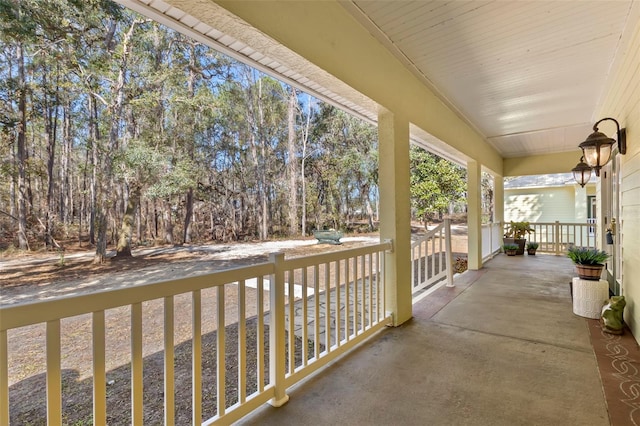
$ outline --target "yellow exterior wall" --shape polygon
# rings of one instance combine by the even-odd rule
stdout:
[[[605,95],[603,106],[594,120],[606,117],[612,117],[619,121],[621,126],[627,128],[627,153],[622,158],[621,211],[621,226],[623,292],[627,302],[627,308],[625,312],[625,320],[630,327],[636,339],[640,342],[640,237],[640,179],[640,24],[635,29],[620,70],[614,79],[613,83]],[[606,132],[611,133],[608,126]]]
[[[574,223],[576,218],[574,188],[571,185],[566,187],[537,188],[517,189],[505,189],[505,221],[553,222],[557,221]]]

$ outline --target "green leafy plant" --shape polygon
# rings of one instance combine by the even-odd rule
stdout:
[[[519,222],[511,221],[508,226],[506,233],[504,235],[505,238],[523,239],[526,235],[536,231],[530,226],[530,223],[525,221]]]
[[[567,256],[576,264],[585,265],[601,265],[611,256],[604,251],[596,249],[592,249],[573,247],[569,247]]]
[[[529,242],[528,244],[527,242],[526,249],[529,250],[537,250],[539,246],[539,243],[535,242]]]
[[[516,244],[504,244],[502,247],[505,252],[510,251],[518,250],[519,246]]]

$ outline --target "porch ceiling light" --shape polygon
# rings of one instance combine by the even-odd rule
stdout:
[[[584,157],[581,157],[580,162],[572,170],[573,176],[576,182],[583,188],[589,181],[591,177],[592,169],[589,165],[584,162]]]
[[[595,123],[593,127],[594,132],[588,136],[586,140],[579,145],[583,152],[583,156],[587,165],[591,167],[595,170],[596,176],[599,176],[600,169],[609,161],[615,140],[598,131],[598,124],[606,120],[610,120],[616,123],[618,150],[623,156],[626,152],[626,129],[620,127],[618,122],[612,118],[603,118]]]

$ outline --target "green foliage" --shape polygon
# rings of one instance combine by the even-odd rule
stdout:
[[[510,244],[504,244],[502,247],[505,252],[507,251],[518,250],[519,246],[516,244],[512,244],[508,243]]]
[[[293,193],[300,197],[298,205],[304,204],[309,227],[341,227],[355,215],[377,204],[378,167],[377,128],[330,106],[301,96],[295,112],[296,153],[288,152],[288,87],[281,82],[108,0],[31,0],[17,1],[0,0],[0,62],[0,109],[0,204],[11,205],[10,185],[17,180],[16,129],[21,119],[16,94],[26,93],[26,138],[29,142],[29,158],[24,159],[26,177],[33,200],[29,201],[27,216],[35,222],[44,210],[48,179],[53,182],[51,209],[57,220],[82,224],[84,234],[89,230],[87,219],[108,208],[110,217],[121,218],[124,212],[123,194],[135,195],[142,239],[156,239],[182,225],[186,216],[192,217],[204,238],[216,226],[235,238],[262,235],[264,221],[271,236],[286,223],[288,210],[287,195]],[[297,162],[298,171],[305,160],[304,174],[295,185],[285,176],[290,162]],[[306,186],[305,201],[299,188],[303,178]],[[21,63],[26,71],[22,81],[18,78]],[[309,132],[302,150],[303,130]],[[118,234],[111,229],[105,235]]]
[[[452,202],[463,200],[466,187],[465,177],[467,173],[463,168],[418,147],[413,146],[410,153],[411,174],[410,178],[412,206],[417,216],[425,222],[432,215],[445,213]]]
[[[156,179],[148,188],[147,193],[151,198],[167,198],[185,192],[187,189],[196,185],[195,172],[193,163],[188,159],[181,159],[174,165],[167,165],[163,171],[160,179]]]
[[[508,226],[506,233],[503,235],[507,238],[522,239],[528,234],[536,231],[531,227],[529,222],[524,221],[520,222],[511,221]]]
[[[539,243],[535,242],[528,242],[526,245],[526,249],[529,250],[529,249],[533,250],[537,250],[539,246]]]
[[[602,265],[610,256],[607,252],[596,249],[579,248],[575,246],[571,246],[568,250],[567,256],[576,264],[587,265]]]
[[[137,184],[151,183],[160,176],[166,163],[166,157],[163,153],[141,140],[132,140],[122,152],[117,153],[114,157],[114,171],[115,175],[130,184],[132,183]]]

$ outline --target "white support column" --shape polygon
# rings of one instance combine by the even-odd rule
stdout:
[[[502,224],[504,221],[504,177],[499,175],[494,175],[494,220],[493,218],[494,223],[498,223]]]
[[[467,213],[468,223],[468,268],[472,270],[479,270],[482,266],[482,240],[481,217],[482,213],[481,202],[481,165],[476,161],[467,161],[467,195],[468,209]]]
[[[409,124],[407,119],[401,119],[389,111],[380,109],[378,123],[379,153],[380,222],[380,237],[381,241],[389,239],[393,240],[394,252],[385,256],[386,306],[393,314],[394,326],[398,326],[412,317],[411,268],[410,252],[411,238],[410,230],[409,161]]]
[[[497,241],[492,241],[492,251],[497,249],[502,246],[503,240],[502,238],[504,234],[504,208],[505,204],[504,193],[504,177],[500,175],[493,175],[494,181],[494,215],[493,222],[499,225],[500,232]],[[492,232],[492,238],[494,238]]]

